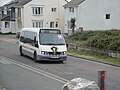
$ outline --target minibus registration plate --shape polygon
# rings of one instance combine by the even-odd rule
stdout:
[[[53,59],[58,59],[60,57],[54,56],[50,57]]]

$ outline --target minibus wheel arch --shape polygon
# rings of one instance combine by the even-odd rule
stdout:
[[[39,61],[37,59],[37,52],[35,50],[34,53],[33,58],[35,62]]]
[[[22,46],[20,46],[19,51],[20,51],[20,55],[23,56],[24,55],[22,51]]]

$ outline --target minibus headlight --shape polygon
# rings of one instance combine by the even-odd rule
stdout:
[[[66,51],[62,52],[64,53],[64,55],[68,53]]]
[[[45,54],[44,50],[43,52],[42,50],[41,54]]]
[[[48,52],[42,51],[41,54],[48,55]]]
[[[62,54],[60,55],[64,55],[68,53],[65,51],[60,53]]]

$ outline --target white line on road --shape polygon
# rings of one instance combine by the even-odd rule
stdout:
[[[12,62],[10,62],[10,61],[0,57],[0,63],[5,64],[12,64]]]
[[[26,69],[34,72],[45,76],[54,80],[58,81],[62,83],[65,83],[69,81],[65,79],[50,73],[44,71],[33,67],[23,63],[16,61],[12,59],[7,58],[3,56],[0,56],[0,58],[5,59],[10,61],[14,64]]]

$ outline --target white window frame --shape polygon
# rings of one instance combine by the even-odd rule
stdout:
[[[56,26],[57,29],[59,27],[59,23],[57,21],[55,26]]]
[[[52,13],[53,12],[56,12],[57,10],[57,8],[51,8]]]
[[[59,22],[57,21],[51,21],[49,25],[50,28],[58,28],[59,26]]]
[[[35,15],[43,15],[43,7],[41,6],[35,6],[33,7],[32,8],[32,14]]]
[[[71,29],[71,22],[69,21],[67,21],[67,29]]]
[[[43,20],[32,20],[32,27],[35,28],[43,28]]]
[[[18,8],[18,15],[16,16],[21,17],[21,8]]]
[[[50,24],[50,28],[54,28],[54,26],[55,22],[53,21],[51,21]]]
[[[111,14],[106,14],[106,18],[107,20],[111,19]]]
[[[74,7],[69,7],[69,12],[74,12]]]
[[[10,22],[6,21],[4,22],[5,28],[10,28]]]

